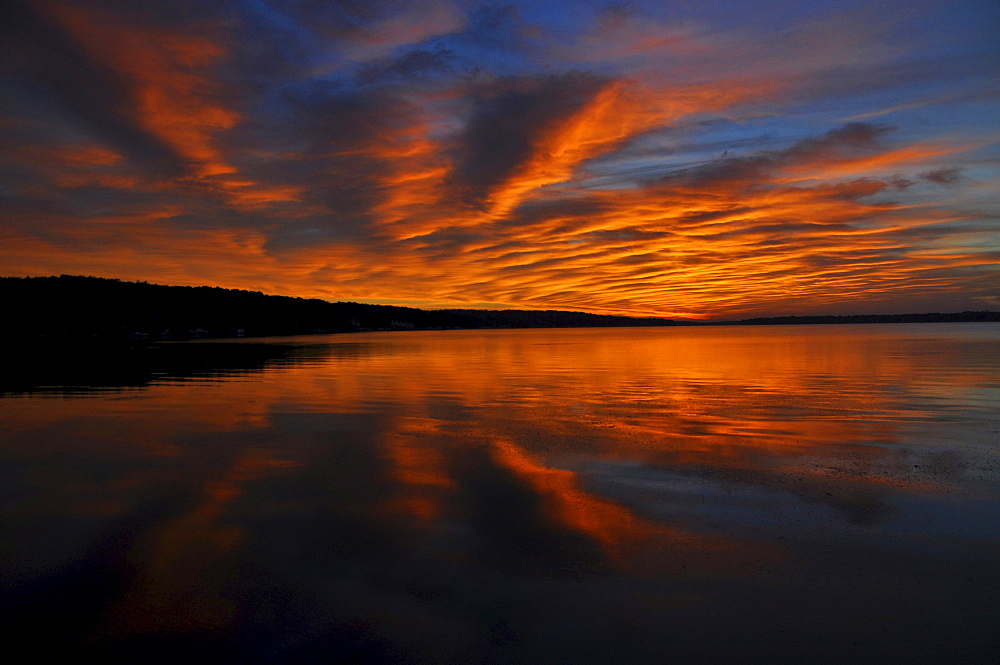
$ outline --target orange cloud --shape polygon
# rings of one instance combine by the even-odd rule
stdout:
[[[195,183],[219,194],[235,205],[254,208],[267,204],[298,200],[303,188],[295,186],[263,186],[242,176],[219,145],[218,134],[236,127],[242,120],[241,114],[222,103],[224,88],[211,69],[227,57],[227,51],[220,41],[207,34],[150,24],[134,25],[107,14],[69,3],[53,2],[43,5],[48,15],[75,38],[88,55],[103,66],[111,69],[128,90],[128,108],[118,110],[130,115],[140,127],[169,147],[185,162]]]
[[[297,295],[433,306],[480,306],[575,309],[606,313],[703,318],[855,310],[912,302],[933,310],[956,301],[970,310],[995,301],[995,247],[984,224],[989,179],[981,167],[990,141],[951,131],[915,138],[886,126],[854,122],[822,133],[805,123],[777,136],[749,134],[755,122],[819,92],[812,88],[841,70],[897,51],[878,45],[857,53],[864,26],[812,49],[821,25],[799,26],[774,35],[780,47],[759,44],[742,34],[640,21],[628,12],[605,12],[598,28],[560,50],[544,50],[578,66],[589,52],[608,66],[600,71],[532,70],[503,75],[451,66],[463,58],[458,46],[417,47],[396,59],[379,50],[380,64],[352,73],[343,61],[324,74],[282,62],[262,77],[300,75],[277,94],[236,106],[254,86],[230,76],[244,54],[236,28],[219,21],[166,26],[64,3],[45,3],[45,13],[74,42],[68,53],[89,63],[79,71],[108,97],[96,100],[54,74],[51,81],[72,88],[59,101],[117,139],[108,143],[53,132],[51,118],[19,119],[19,138],[6,150],[13,204],[0,257],[17,274],[77,272],[187,284],[206,283]],[[330,15],[314,31],[329,35],[335,49],[411,45],[402,26],[417,26],[415,37],[442,34],[423,18],[445,15],[440,31],[464,25],[452,4],[432,2],[426,16],[386,10],[364,25],[398,26],[381,37]],[[164,149],[185,167],[177,178],[137,169],[141,158],[161,159]],[[43,50],[48,68],[66,63],[66,52]],[[713,140],[716,125],[745,138]]]
[[[533,191],[570,180],[585,161],[608,153],[637,135],[655,128],[664,126],[693,113],[717,111],[731,106],[763,91],[757,87],[747,89],[730,83],[708,86],[684,86],[661,90],[646,89],[634,82],[616,81],[607,85],[576,113],[557,123],[532,146],[532,156],[515,173],[492,194],[490,212],[493,217],[505,217]]]
[[[192,163],[198,176],[205,177],[235,172],[214,144],[212,133],[233,127],[239,120],[239,115],[211,100],[218,85],[199,71],[223,57],[224,52],[219,44],[207,38],[147,25],[139,28],[124,24],[107,15],[98,15],[79,6],[61,3],[48,7],[55,19],[74,36],[90,55],[116,71],[130,84],[132,109],[141,125],[168,144]]]

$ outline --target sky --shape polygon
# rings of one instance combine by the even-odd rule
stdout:
[[[705,319],[797,314],[895,313],[1000,309],[1000,3],[985,1],[697,2],[509,2],[369,0],[5,0],[0,21],[0,275],[78,274],[179,285],[211,285],[285,295],[425,307],[556,309],[612,314]]]

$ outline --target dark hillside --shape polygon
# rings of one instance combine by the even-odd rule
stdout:
[[[64,275],[57,277],[0,277],[0,298],[5,314],[0,330],[0,339],[10,341],[111,343],[202,338],[246,337],[381,330],[406,330],[472,328],[550,328],[683,325],[768,325],[974,321],[1000,321],[1000,313],[987,311],[896,315],[790,316],[715,322],[680,322],[656,318],[637,318],[562,311],[449,309],[435,310],[267,295],[260,292],[209,287],[167,286],[110,279]]]
[[[507,327],[582,327],[671,324],[669,320],[649,318],[641,319],[557,311],[531,311],[433,310],[266,295],[260,292],[206,287],[165,286],[100,278],[62,275],[58,277],[0,278],[0,298],[7,313],[0,335],[4,339],[75,342],[177,339],[304,334],[372,330]]]

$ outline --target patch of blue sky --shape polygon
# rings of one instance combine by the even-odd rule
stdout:
[[[761,117],[742,122],[735,122],[718,119],[714,122],[692,123],[649,134],[637,139],[628,147],[589,161],[584,165],[581,186],[594,189],[621,189],[687,169],[695,168],[718,160],[750,156],[789,147],[799,140],[815,136],[814,128],[807,124],[797,124],[784,117]]]

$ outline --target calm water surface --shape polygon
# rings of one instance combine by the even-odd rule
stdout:
[[[410,332],[170,345],[123,359],[84,358],[102,377],[92,382],[78,366],[63,378],[51,368],[0,396],[0,613],[9,650],[23,641],[37,657],[100,657],[108,662],[359,663],[687,663],[1000,662],[1000,326],[993,324]]]

